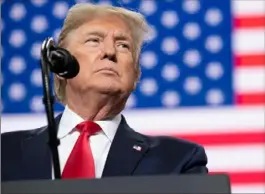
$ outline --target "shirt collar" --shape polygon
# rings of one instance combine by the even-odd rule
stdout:
[[[58,137],[59,139],[62,138],[67,135],[74,129],[76,125],[84,121],[81,117],[74,112],[67,106],[66,106],[62,115],[59,126],[58,133]],[[112,142],[116,133],[116,132],[121,120],[121,114],[119,114],[114,117],[106,120],[96,121],[94,122],[97,123],[102,129],[102,131],[111,142]]]

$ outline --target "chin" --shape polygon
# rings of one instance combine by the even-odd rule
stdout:
[[[120,84],[113,82],[100,82],[102,83],[98,83],[95,87],[95,89],[99,91],[100,93],[109,94],[117,94],[122,92],[123,91],[120,85]]]

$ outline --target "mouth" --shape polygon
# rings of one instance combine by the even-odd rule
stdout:
[[[103,68],[98,70],[97,69],[96,73],[99,72],[110,74],[114,74],[119,76],[118,72],[111,68]]]

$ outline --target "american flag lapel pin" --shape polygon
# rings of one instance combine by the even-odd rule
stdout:
[[[134,149],[138,151],[141,151],[142,149],[142,147],[137,145],[134,145],[133,148]]]

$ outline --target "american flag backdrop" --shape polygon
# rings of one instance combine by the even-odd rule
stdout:
[[[228,172],[231,178],[233,193],[265,193],[265,129],[264,125],[265,99],[265,0],[120,0],[106,1],[90,0],[90,2],[111,4],[137,10],[145,15],[152,28],[152,32],[143,48],[140,63],[142,71],[142,77],[136,90],[129,98],[124,114],[133,128],[147,134],[161,134],[184,138],[197,142],[205,146],[209,161],[208,165],[210,172]],[[1,99],[2,117],[1,132],[30,129],[47,124],[42,101],[43,92],[40,65],[40,47],[43,40],[49,36],[57,38],[67,11],[73,3],[89,2],[77,0],[4,0],[2,4],[2,38],[1,57],[2,61],[1,72]],[[54,108],[58,114],[64,108],[57,103]]]

